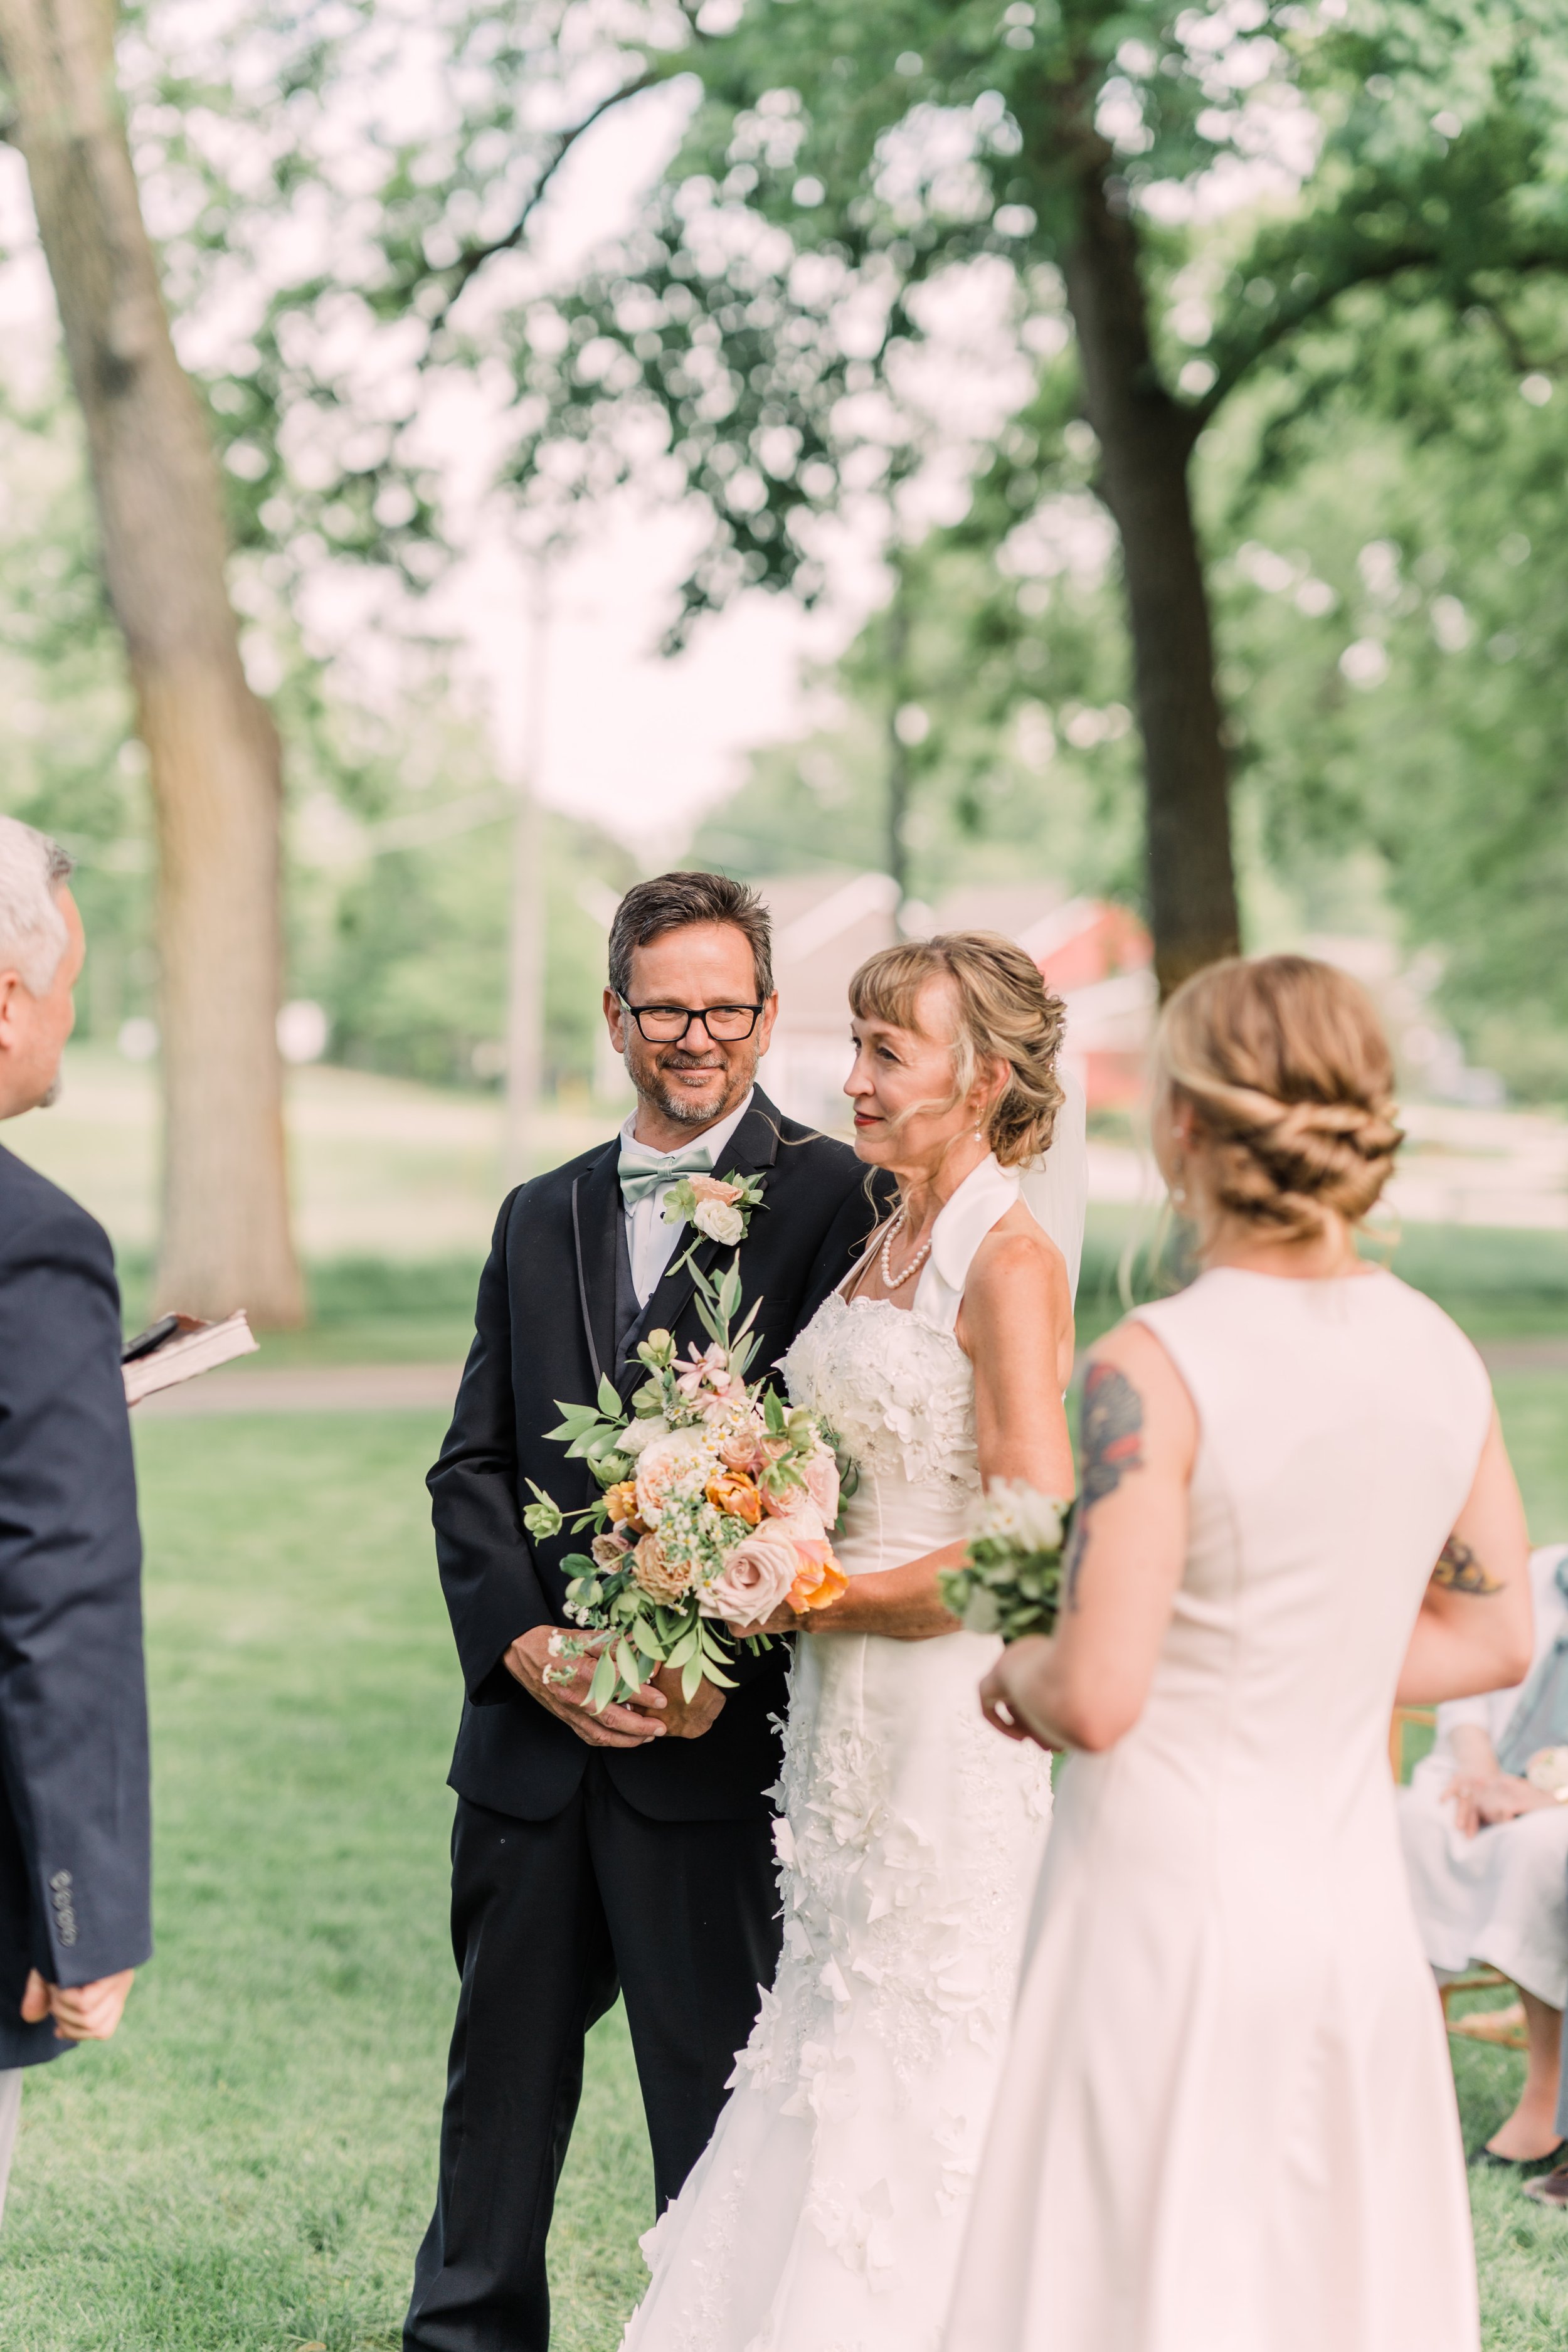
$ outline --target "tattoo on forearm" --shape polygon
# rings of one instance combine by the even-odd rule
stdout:
[[[1128,1473],[1144,1466],[1142,1447],[1143,1411],[1141,1396],[1127,1376],[1112,1364],[1098,1363],[1090,1366],[1084,1385],[1080,1423],[1081,1478],[1079,1494],[1066,1559],[1066,1604],[1069,1612],[1077,1608],[1079,1572],[1088,1540],[1089,1513],[1096,1504],[1115,1491]]]
[[[1501,1591],[1502,1584],[1491,1577],[1470,1547],[1456,1536],[1450,1536],[1440,1555],[1431,1580],[1440,1588],[1472,1597],[1483,1597]]]

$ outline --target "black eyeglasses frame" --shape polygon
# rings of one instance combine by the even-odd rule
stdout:
[[[647,1004],[637,1008],[622,994],[618,1000],[625,1013],[633,1020],[645,1042],[662,1045],[683,1044],[694,1021],[702,1021],[706,1028],[708,1014],[724,1012],[751,1013],[749,1027],[737,1036],[718,1037],[710,1030],[708,1034],[713,1043],[722,1045],[743,1042],[752,1036],[765,1005],[762,1003],[724,1004],[700,1008],[690,1008],[676,1005]],[[650,1037],[643,1024],[644,1015],[658,1013],[685,1013],[683,1028],[674,1036]]]

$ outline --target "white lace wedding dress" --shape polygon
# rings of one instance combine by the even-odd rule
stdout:
[[[710,2145],[678,2199],[644,2242],[654,2279],[625,2336],[625,2352],[925,2352],[938,2344],[1012,2009],[1028,1899],[1049,1822],[1048,1759],[996,1736],[980,1716],[975,1691],[998,1643],[958,1632],[926,1643],[825,1633],[797,1643],[776,1833],[784,1922],[784,1953]],[[972,1370],[952,1335],[966,1272],[979,1242],[1018,1195],[1018,1178],[988,1159],[943,1208],[911,1307],[829,1298],[783,1360],[791,1396],[831,1422],[860,1469],[836,1549],[851,1574],[902,1564],[960,1536],[977,1489]]]

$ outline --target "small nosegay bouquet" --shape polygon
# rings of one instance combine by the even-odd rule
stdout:
[[[1054,1632],[1060,1606],[1063,1563],[1075,1505],[1047,1496],[1022,1481],[996,1481],[982,1496],[972,1523],[963,1566],[939,1574],[941,1599],[967,1632],[1001,1636],[1005,1643]]]
[[[830,1546],[843,1485],[833,1434],[809,1412],[790,1409],[766,1382],[747,1383],[745,1373],[755,1348],[756,1300],[738,1332],[730,1329],[742,1296],[738,1268],[734,1265],[717,1282],[695,1268],[698,1311],[710,1344],[679,1361],[670,1333],[656,1330],[637,1349],[647,1376],[626,1412],[608,1380],[594,1405],[561,1405],[564,1420],[551,1434],[590,1467],[601,1492],[585,1509],[567,1515],[536,1485],[523,1523],[535,1538],[593,1527],[590,1552],[566,1555],[567,1613],[581,1633],[557,1636],[551,1648],[562,1663],[546,1676],[569,1681],[581,1656],[598,1652],[587,1704],[595,1710],[635,1693],[663,1666],[679,1668],[688,1701],[702,1680],[732,1688],[730,1628],[752,1648],[769,1646],[759,1628],[784,1604],[801,1613],[831,1606],[848,1582]]]

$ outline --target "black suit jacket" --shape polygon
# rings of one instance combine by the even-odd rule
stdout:
[[[446,1443],[429,1476],[437,1558],[467,1691],[449,1784],[468,1801],[526,1820],[550,1819],[575,1794],[591,1750],[519,1686],[501,1662],[513,1639],[541,1623],[565,1623],[563,1554],[584,1546],[582,1535],[532,1542],[521,1521],[531,1479],[565,1507],[576,1507],[596,1491],[589,1473],[543,1433],[559,1423],[558,1402],[589,1402],[605,1372],[626,1398],[644,1376],[636,1361],[616,1361],[616,1292],[622,1215],[616,1139],[515,1190],[502,1204],[478,1296],[476,1331]],[[740,1254],[744,1307],[763,1296],[752,1377],[777,1360],[847,1270],[878,1214],[863,1167],[847,1147],[784,1118],[758,1090],[716,1172],[761,1172],[766,1189]],[[774,1719],[784,1707],[786,1654],[778,1643],[760,1657],[742,1654],[737,1687],[708,1733],[696,1740],[658,1740],[634,1750],[601,1751],[620,1794],[646,1815],[659,1820],[738,1819],[764,1812],[780,1759]],[[703,1345],[690,1274],[666,1272],[640,1324]],[[696,1262],[728,1265],[732,1253],[708,1244]]]
[[[135,1481],[121,1365],[121,1307],[108,1236],[84,1210],[15,1156],[0,1148],[0,2069],[37,2063],[61,2053],[50,2022],[24,2026],[18,2010],[29,1967],[68,1988],[142,1963],[151,1952],[148,1752]]]

